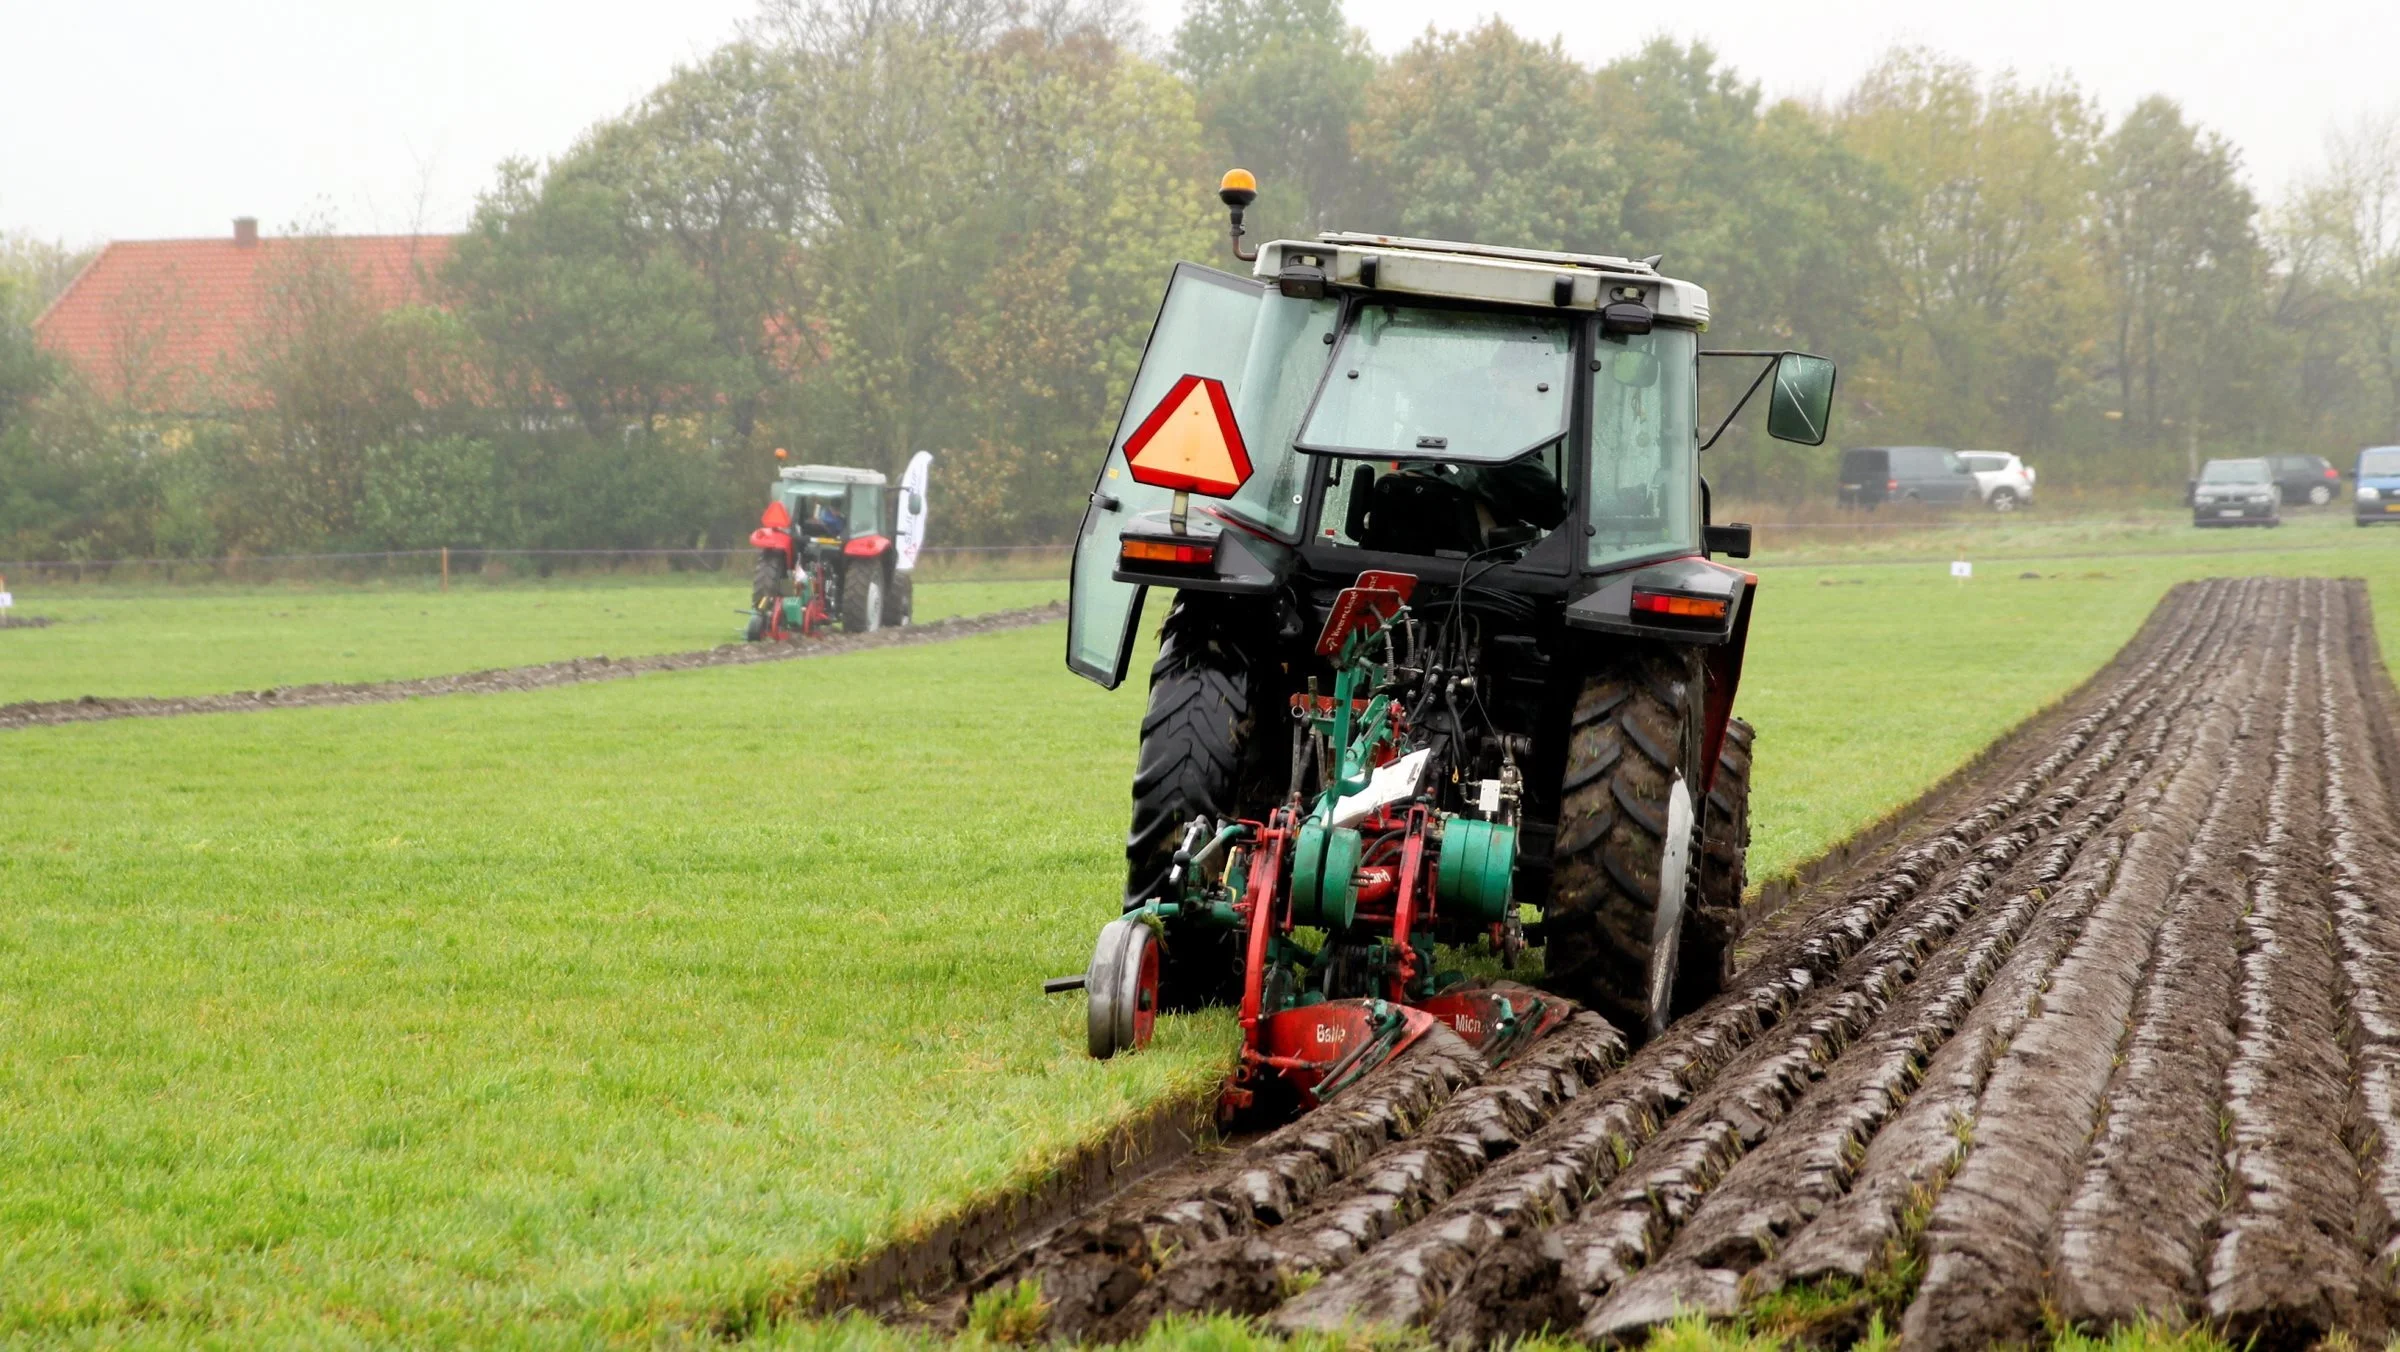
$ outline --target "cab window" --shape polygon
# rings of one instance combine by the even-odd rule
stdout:
[[[1696,334],[1664,327],[1639,335],[1595,334],[1589,384],[1589,541],[1586,562],[1595,569],[1646,556],[1699,549],[1696,380]]]
[[[1319,543],[1354,546],[1378,551],[1452,557],[1521,551],[1559,527],[1569,510],[1563,438],[1515,460],[1496,465],[1321,459],[1325,494],[1313,535]]]

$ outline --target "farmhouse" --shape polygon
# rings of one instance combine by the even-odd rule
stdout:
[[[228,237],[109,243],[36,321],[36,341],[66,362],[97,394],[149,414],[178,415],[255,406],[264,401],[246,371],[274,290],[327,268],[346,275],[356,297],[381,310],[425,302],[455,236],[398,235],[262,237],[255,218],[241,217]]]

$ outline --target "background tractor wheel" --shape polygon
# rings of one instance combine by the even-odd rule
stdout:
[[[913,623],[913,573],[896,571],[889,580],[883,603],[883,624],[887,627],[901,627]]]
[[[1153,671],[1133,789],[1126,900],[1129,906],[1150,898],[1165,876],[1185,828],[1195,816],[1263,818],[1280,797],[1288,779],[1289,719],[1261,720],[1260,711],[1276,712],[1281,690],[1262,657],[1267,645],[1242,609],[1199,594],[1188,594],[1167,614]],[[1173,1010],[1238,1000],[1241,981],[1239,939],[1235,930],[1193,925],[1169,936],[1161,998]]]
[[[752,605],[755,610],[763,599],[794,596],[794,585],[787,563],[787,556],[779,550],[760,549],[754,568]]]
[[[1655,650],[1626,654],[1586,678],[1574,709],[1559,813],[1551,896],[1546,916],[1546,985],[1601,1012],[1636,1043],[1663,1026],[1688,996],[1680,975],[1685,917],[1699,909],[1694,841],[1700,804],[1693,800],[1689,770],[1697,760],[1701,679],[1695,660],[1684,652]],[[1689,973],[1689,994],[1713,987],[1720,974],[1706,969]]]
[[[1715,996],[1730,976],[1734,947],[1741,935],[1749,834],[1748,811],[1749,783],[1755,733],[1745,720],[1731,719],[1718,760],[1715,779],[1702,805],[1700,873],[1697,906],[1686,919],[1673,1013],[1679,1018]]]
[[[848,563],[843,575],[840,591],[840,616],[844,632],[852,634],[870,633],[881,626],[884,598],[883,569],[876,560],[858,559]]]

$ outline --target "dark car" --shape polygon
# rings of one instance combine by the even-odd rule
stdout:
[[[2380,446],[2361,450],[2354,478],[2354,520],[2361,526],[2385,522],[2400,522],[2400,446]]]
[[[2205,464],[2193,490],[2192,510],[2194,526],[2280,525],[2279,498],[2269,459],[2257,458],[2210,460]]]
[[[2326,458],[2310,455],[2276,455],[2267,458],[2283,504],[2323,506],[2331,502],[2339,490],[2339,472]]]
[[[1861,447],[1845,451],[1841,460],[1838,501],[1844,506],[1870,508],[1887,501],[1953,504],[1978,500],[1977,483],[1970,466],[1957,452],[1938,446]]]

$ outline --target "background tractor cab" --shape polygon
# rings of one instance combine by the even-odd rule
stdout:
[[[1106,940],[1093,968],[1121,983],[1152,969],[1167,1005],[1231,1001],[1244,989],[1242,938],[1278,902],[1206,904],[1178,844],[1233,829],[1220,861],[1344,780],[1339,757],[1428,755],[1435,770],[1416,790],[1430,850],[1454,820],[1498,821],[1461,787],[1508,782],[1510,900],[1491,941],[1514,943],[1518,905],[1541,908],[1523,938],[1547,943],[1545,983],[1601,1011],[1636,1038],[1716,990],[1738,920],[1746,815],[1747,730],[1731,718],[1756,578],[1711,556],[1748,557],[1749,527],[1711,524],[1699,457],[1763,385],[1772,435],[1814,446],[1826,438],[1834,365],[1803,352],[1703,351],[1708,294],[1645,260],[1339,232],[1243,249],[1241,217],[1256,191],[1238,170],[1221,189],[1249,277],[1184,263],[1174,270],[1075,543],[1067,661],[1073,671],[1107,688],[1124,680],[1147,593],[1171,589],[1134,791],[1126,906],[1159,940],[1154,962],[1136,936]],[[1372,746],[1333,750],[1315,700],[1339,684],[1377,690],[1411,717]],[[1390,645],[1368,661],[1319,644],[1339,608],[1396,587],[1409,595]],[[1324,937],[1325,969],[1419,971],[1365,911]],[[1703,355],[1760,363],[1741,400],[1704,438],[1696,370]],[[1093,987],[1094,1017],[1131,1029],[1138,991]],[[1317,971],[1313,1000],[1346,982]]]
[[[747,637],[751,641],[813,635],[838,617],[845,632],[861,633],[913,620],[913,571],[924,537],[930,453],[919,452],[911,461],[896,493],[880,471],[821,465],[784,466],[770,487],[770,502],[750,540],[759,549]]]

